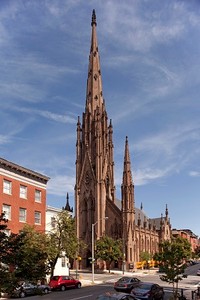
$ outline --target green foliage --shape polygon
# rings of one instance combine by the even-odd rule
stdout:
[[[45,278],[46,274],[53,273],[57,260],[61,255],[63,251],[68,258],[75,258],[77,251],[79,248],[79,241],[77,240],[75,228],[75,220],[69,216],[68,212],[63,211],[57,215],[55,222],[55,228],[48,234],[36,231],[34,227],[26,225],[19,234],[11,234],[9,237],[4,234],[3,230],[6,228],[4,222],[6,222],[1,214],[0,218],[0,240],[1,244],[0,259],[0,289],[2,285],[8,287],[9,283],[13,284],[16,280],[27,280],[33,282],[37,282],[37,280]],[[12,272],[9,272],[11,268]]]
[[[7,227],[7,224],[5,224],[9,221],[5,218],[5,214],[3,213],[1,213],[0,216],[0,243],[1,247],[0,254],[0,293],[2,289],[2,286],[6,285],[5,284],[5,282],[9,280],[8,277],[9,272],[8,271],[8,266],[4,264],[4,257],[6,256],[7,250],[6,248],[7,236],[4,231]]]
[[[18,234],[12,234],[8,237],[6,246],[7,250],[7,254],[4,258],[4,262],[8,265],[13,269],[13,274],[17,279],[26,280],[30,281],[35,282],[40,278],[44,278],[47,272],[46,259],[47,256],[46,251],[46,237],[44,233],[38,232],[31,226],[26,225],[22,231]]]
[[[110,273],[110,267],[112,262],[114,261],[118,261],[122,256],[122,241],[120,240],[115,240],[108,236],[102,236],[96,243],[96,253],[95,255],[98,260],[98,258],[103,260],[107,263]]]
[[[200,246],[197,246],[195,250],[194,257],[200,258]]]
[[[1,213],[0,216],[0,243],[1,247],[0,256],[0,264],[3,260],[4,255],[5,257],[6,251],[6,246],[7,236],[4,231],[7,227],[7,224],[5,224],[9,221],[5,218],[5,214],[3,213]]]
[[[149,252],[145,251],[143,252],[141,252],[140,255],[140,259],[141,261],[145,261],[145,265],[144,268],[149,268],[149,260],[151,260],[152,256]]]
[[[182,238],[180,237],[176,237],[178,238],[174,238],[170,241],[165,241],[160,244],[160,251],[154,255],[154,259],[159,262],[161,269],[164,274],[160,276],[161,280],[168,282],[173,284],[173,292],[175,296],[175,298],[178,291],[178,282],[187,276],[184,273],[185,270],[187,266],[186,264],[186,260],[191,257],[191,246],[187,239]],[[176,283],[176,287],[175,289],[175,285]]]
[[[5,216],[5,213],[2,212],[0,215],[0,231],[2,234],[3,230],[5,230],[7,228],[7,224],[6,224],[8,221]]]

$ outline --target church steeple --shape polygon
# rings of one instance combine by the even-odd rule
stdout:
[[[125,212],[130,211],[128,212],[133,212],[134,210],[134,187],[132,179],[131,165],[130,158],[128,142],[128,137],[126,137],[125,145],[124,164],[123,177],[121,189],[122,191],[122,210]]]
[[[102,82],[100,67],[100,59],[98,49],[98,47],[96,29],[97,24],[96,19],[96,15],[95,10],[93,10],[92,15],[92,19],[91,23],[92,29],[91,43],[89,59],[88,74],[87,84],[86,99],[86,106],[91,114],[93,118],[94,116],[95,110],[96,110],[98,106],[101,112],[103,104]]]
[[[96,223],[94,230],[95,236],[98,238],[109,231],[107,230],[105,218],[108,205],[108,202],[114,204],[115,200],[114,171],[114,167],[113,142],[112,138],[113,132],[112,122],[109,123],[105,106],[105,102],[103,98],[101,71],[96,29],[97,25],[95,10],[93,10],[91,24],[92,28],[90,49],[87,81],[86,94],[86,100],[85,111],[82,116],[82,122],[78,117],[77,128],[76,159],[76,174],[75,197],[76,208],[75,208],[77,235],[78,238],[82,239],[91,251],[92,231],[91,233],[92,224]]]
[[[61,208],[64,210],[68,211],[69,212],[73,212],[73,208],[71,206],[70,208],[69,199],[69,194],[67,193],[66,199],[66,203],[65,207]]]
[[[92,19],[91,26],[95,25],[96,26],[97,26],[96,19],[96,14],[94,8],[92,14]]]
[[[135,212],[134,203],[134,186],[132,180],[131,166],[129,150],[128,141],[128,137],[126,137],[125,145],[124,162],[123,176],[121,188],[122,200],[122,221],[123,227],[122,225],[123,235],[123,244],[126,245],[126,261],[129,262],[133,261],[133,258],[131,253],[133,253],[133,244],[132,244],[134,233]]]
[[[129,186],[133,185],[132,180],[131,166],[129,150],[128,142],[128,138],[126,135],[125,147],[124,162],[123,179],[123,185],[128,186]]]

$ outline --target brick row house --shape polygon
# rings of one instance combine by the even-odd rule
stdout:
[[[188,240],[188,241],[191,245],[192,252],[195,252],[195,249],[200,246],[200,244],[199,237],[195,234],[189,229],[172,229],[172,235],[173,237],[177,237],[179,236]]]
[[[49,177],[46,176],[6,160],[0,157],[0,205],[1,211],[5,213],[5,215],[8,220],[7,234],[11,233],[9,232],[17,233],[23,228],[25,224],[34,225],[38,231],[45,232],[46,208],[46,190]]]

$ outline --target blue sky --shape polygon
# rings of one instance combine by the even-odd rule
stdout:
[[[60,0],[42,0],[38,1],[28,0],[0,0],[0,101],[1,105],[0,148],[1,157],[51,177],[47,191],[47,204],[57,207],[65,206],[67,191],[72,205],[74,200],[76,125],[78,116],[82,116],[85,106],[86,85],[91,33],[91,19],[92,9],[96,9],[97,21],[97,31],[103,82],[103,90],[108,116],[113,121],[113,127],[116,191],[119,199],[122,177],[125,137],[128,136],[135,190],[135,200],[137,208],[143,203],[143,209],[150,218],[158,217],[164,212],[167,203],[173,229],[188,228],[200,237],[200,98],[200,2],[192,0],[170,0],[166,1],[154,0],[98,1]]]

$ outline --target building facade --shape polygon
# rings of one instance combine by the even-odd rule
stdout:
[[[95,11],[93,11],[91,24],[92,28],[86,95],[85,111],[82,116],[82,121],[78,116],[77,129],[76,158],[75,211],[77,236],[86,243],[87,249],[81,253],[82,258],[81,263],[82,268],[91,266],[90,262],[92,246],[92,224],[94,228],[94,236],[95,240],[106,234],[115,239],[123,239],[124,248],[124,258],[127,267],[140,261],[140,252],[148,252],[153,255],[158,249],[158,244],[161,240],[170,239],[171,235],[171,227],[168,215],[168,210],[166,206],[165,215],[155,219],[149,219],[143,211],[142,206],[139,210],[135,207],[134,190],[134,185],[132,177],[131,164],[128,141],[128,138],[125,139],[124,162],[121,190],[121,200],[116,199],[116,193],[114,180],[113,129],[112,120],[108,121],[105,103],[103,96],[100,61],[96,30],[97,25]]]
[[[193,233],[190,229],[172,229],[172,235],[173,237],[177,237],[179,236],[188,240],[188,241],[191,245],[191,248],[192,252],[195,252],[195,249],[200,246],[199,239],[199,237]]]
[[[11,233],[17,233],[23,228],[25,224],[33,225],[38,231],[45,232],[46,206],[46,188],[49,177],[28,169],[6,160],[0,157],[0,205],[1,211],[5,213],[5,216],[8,221],[7,225],[7,234]]]

